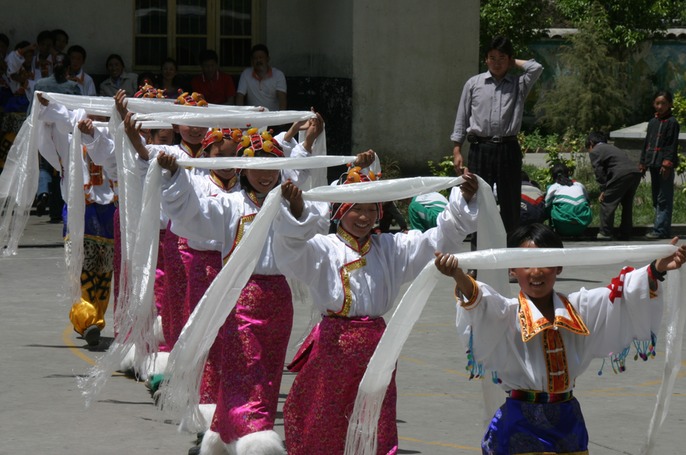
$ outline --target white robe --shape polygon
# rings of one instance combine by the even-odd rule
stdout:
[[[470,306],[457,306],[464,317],[459,318],[458,332],[465,346],[470,346],[474,360],[489,370],[496,371],[504,390],[529,390],[560,393],[572,390],[577,377],[587,369],[592,359],[616,355],[628,348],[633,340],[651,340],[651,335],[658,332],[662,313],[663,302],[659,293],[650,293],[647,267],[624,274],[623,295],[610,300],[611,290],[605,287],[575,292],[567,297],[570,307],[556,294],[554,298],[555,320],[553,325],[543,317],[534,304],[524,296],[520,310],[520,299],[503,297],[486,284],[478,282],[478,291]],[[548,380],[549,368],[543,346],[545,330],[559,330],[563,340],[567,367],[555,372],[563,377],[567,386],[553,391]]]

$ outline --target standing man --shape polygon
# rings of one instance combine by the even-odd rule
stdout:
[[[495,37],[487,51],[486,62],[488,71],[472,77],[466,83],[463,89],[451,138],[454,143],[453,153],[455,172],[460,175],[463,169],[462,145],[466,139],[471,143],[468,160],[469,169],[496,188],[502,221],[508,233],[518,227],[520,214],[520,194],[522,159],[521,149],[516,136],[520,131],[525,100],[534,84],[543,71],[543,66],[533,60],[524,61],[513,58],[513,46],[507,37]],[[507,73],[514,67],[522,69],[523,73],[519,75]]]
[[[263,44],[257,44],[251,48],[251,67],[245,69],[241,74],[237,90],[236,101],[236,105],[245,105],[262,106],[272,111],[285,110],[287,106],[287,92],[286,79],[283,72],[270,66],[269,49]]]
[[[613,145],[607,143],[607,136],[601,132],[591,132],[586,140],[586,144],[597,181],[600,185],[601,193],[599,197],[600,207],[600,229],[596,239],[603,240],[609,240],[613,237],[614,216],[618,205],[622,204],[622,211],[619,237],[621,241],[630,238],[633,225],[632,217],[633,199],[641,178],[641,173],[636,164],[630,160],[626,152]]]

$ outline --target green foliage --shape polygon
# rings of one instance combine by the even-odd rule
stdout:
[[[670,24],[670,20],[677,18],[683,14],[683,3],[672,0],[556,0],[555,5],[559,12],[573,23],[578,24],[584,23],[591,19],[599,13],[607,18],[603,27],[600,31],[602,41],[610,45],[613,51],[626,58],[631,50],[635,49],[638,44],[651,37],[657,32],[664,31]]]
[[[549,28],[552,22],[552,16],[544,14],[548,2],[544,0],[482,0],[480,12],[480,33],[481,55],[485,55],[487,47],[495,36],[506,36],[513,42],[515,56],[529,53],[526,46],[537,38],[545,36],[545,29]]]
[[[624,87],[626,78],[623,66],[609,51],[604,42],[602,31],[606,26],[607,21],[601,8],[595,4],[587,20],[580,25],[579,32],[571,37],[571,45],[563,48],[560,61],[564,71],[556,78],[553,88],[542,93],[534,110],[540,123],[554,131],[566,131],[573,135],[582,134],[592,130],[602,130],[607,131],[621,125],[628,109]]]
[[[675,93],[674,96],[672,112],[673,115],[679,123],[682,129],[686,127],[686,96],[680,93]]]
[[[455,172],[453,162],[453,156],[444,156],[441,161],[437,163],[430,159],[427,164],[432,175],[436,176],[447,177],[451,177],[455,176]]]

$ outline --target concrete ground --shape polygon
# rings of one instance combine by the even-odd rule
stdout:
[[[71,455],[152,453],[186,454],[195,436],[178,432],[176,422],[155,408],[144,385],[120,374],[111,378],[97,403],[86,409],[75,378],[86,373],[98,354],[85,349],[85,342],[76,336],[68,321],[69,308],[64,291],[65,272],[60,226],[48,224],[47,218],[31,216],[17,256],[0,259],[0,372],[0,454],[67,454]],[[465,371],[466,356],[456,337],[451,280],[445,279],[440,282],[402,352],[397,371],[400,454],[478,454],[482,431],[479,381],[468,381]],[[607,364],[599,377],[600,361],[596,362],[577,381],[576,394],[583,408],[590,435],[590,453],[595,455],[638,454],[649,424],[664,362],[663,332],[657,347],[658,357],[647,362],[628,360],[626,373],[615,375]],[[655,454],[685,454],[686,382],[683,371],[677,380],[668,417],[661,432]],[[556,290],[563,292],[604,285],[619,271],[618,266],[568,268],[563,271]],[[289,358],[310,320],[310,310],[297,303]],[[286,373],[282,386],[282,402],[288,392],[294,376]],[[589,246],[602,244],[593,242],[567,242],[567,246]],[[279,413],[276,430],[283,434],[282,420]],[[113,336],[109,326],[103,335]]]

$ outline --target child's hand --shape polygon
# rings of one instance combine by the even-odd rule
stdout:
[[[309,119],[307,124],[305,136],[305,142],[311,146],[316,138],[322,133],[324,126],[324,121],[322,116],[318,113],[316,113],[316,117]]]
[[[45,106],[46,108],[49,104],[49,100],[48,99],[44,97],[42,93],[38,93],[37,96],[37,98],[41,105]]]
[[[464,273],[462,269],[459,266],[457,258],[453,255],[436,252],[435,266],[444,275],[452,277],[455,281],[456,287],[460,292],[466,301],[470,301],[477,292],[476,285],[470,277]]]
[[[177,172],[178,168],[175,157],[167,154],[163,152],[160,152],[157,158],[158,164],[164,169],[168,170],[173,176]]]
[[[464,171],[462,175],[465,181],[461,186],[460,184],[460,189],[465,200],[469,202],[477,191],[478,189],[478,181],[475,175],[469,172],[468,168],[464,168]]]
[[[132,143],[140,142],[141,132],[141,124],[136,122],[133,118],[133,113],[130,112],[125,115],[124,119],[124,123],[125,131]]]
[[[282,197],[289,202],[290,211],[294,218],[299,219],[303,212],[304,208],[304,201],[302,196],[302,192],[297,186],[293,184],[291,180],[288,180],[281,185],[282,193]]]
[[[675,270],[680,269],[686,259],[686,245],[683,244],[679,246],[677,251],[671,255],[660,259],[655,262],[655,267],[657,271],[663,273],[671,270]],[[677,245],[679,238],[675,236],[671,241],[671,245]]]
[[[448,254],[444,254],[440,252],[436,252],[435,255],[436,256],[435,263],[436,268],[443,274],[447,276],[455,278],[457,274],[461,270],[459,267],[457,258],[455,256]]]
[[[126,96],[126,92],[120,88],[114,96],[115,105],[119,114],[122,119],[126,118],[128,113]]]
[[[91,119],[85,119],[78,122],[78,128],[81,132],[82,134],[86,134],[90,136],[93,136],[95,128],[94,129],[93,123]]]
[[[374,151],[370,149],[364,152],[357,154],[356,159],[353,164],[353,166],[357,166],[361,168],[366,168],[370,166],[375,161],[376,155]]]

